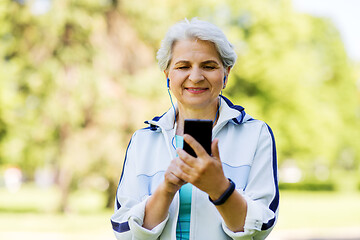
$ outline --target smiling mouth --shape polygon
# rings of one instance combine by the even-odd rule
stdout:
[[[190,88],[186,88],[184,89],[191,93],[196,94],[202,93],[208,90],[208,88],[196,88],[188,87]]]

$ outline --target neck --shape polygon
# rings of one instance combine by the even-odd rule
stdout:
[[[183,135],[184,127],[184,120],[187,119],[208,119],[213,121],[213,126],[215,125],[217,121],[219,116],[218,111],[220,106],[218,101],[217,104],[213,105],[209,108],[201,109],[191,109],[185,108],[179,104],[178,107],[179,110],[178,115],[176,121],[177,121],[177,125],[176,134],[179,135]]]

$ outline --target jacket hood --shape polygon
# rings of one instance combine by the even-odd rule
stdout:
[[[219,118],[214,128],[225,125],[227,122],[231,122],[234,124],[241,124],[248,121],[254,119],[246,113],[243,107],[238,105],[234,105],[229,99],[221,95],[220,96],[220,103]],[[145,123],[150,125],[150,129],[154,131],[160,130],[157,128],[160,127],[165,130],[169,130],[174,128],[175,120],[174,112],[171,106],[171,108],[161,116],[157,116],[153,118],[153,119],[149,121],[145,121]],[[176,110],[178,112],[177,102],[174,106]]]

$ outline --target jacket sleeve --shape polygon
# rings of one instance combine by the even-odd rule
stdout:
[[[115,207],[115,211],[111,218],[111,221],[114,233],[117,239],[150,239],[148,240],[156,239],[160,236],[168,219],[168,217],[161,223],[151,230],[146,229],[142,227],[145,213],[145,207],[148,196],[141,199],[138,192],[136,172],[136,162],[135,155],[137,146],[136,142],[136,132],[130,142],[127,149],[122,172],[116,195]]]
[[[263,123],[259,136],[258,142],[249,176],[247,185],[243,191],[239,190],[240,194],[244,197],[247,202],[247,213],[245,221],[244,232],[233,232],[226,226],[224,222],[222,224],[223,229],[227,235],[234,239],[252,239],[256,240],[265,239],[269,234],[273,228],[277,220],[278,212],[279,198],[276,149],[274,138],[272,131],[269,126]]]

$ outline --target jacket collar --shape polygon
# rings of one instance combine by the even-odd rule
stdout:
[[[234,105],[230,100],[225,97],[221,95],[220,98],[220,103],[219,118],[217,123],[214,127],[225,125],[229,121],[235,124],[240,124],[252,118],[247,114],[245,112],[243,107],[238,105]],[[157,116],[153,118],[153,119],[149,121],[145,121],[146,124],[150,124],[150,129],[156,131],[159,127],[165,130],[170,130],[174,128],[175,124],[175,118],[173,109],[172,107],[161,116]],[[177,102],[175,103],[176,112],[178,112]]]

